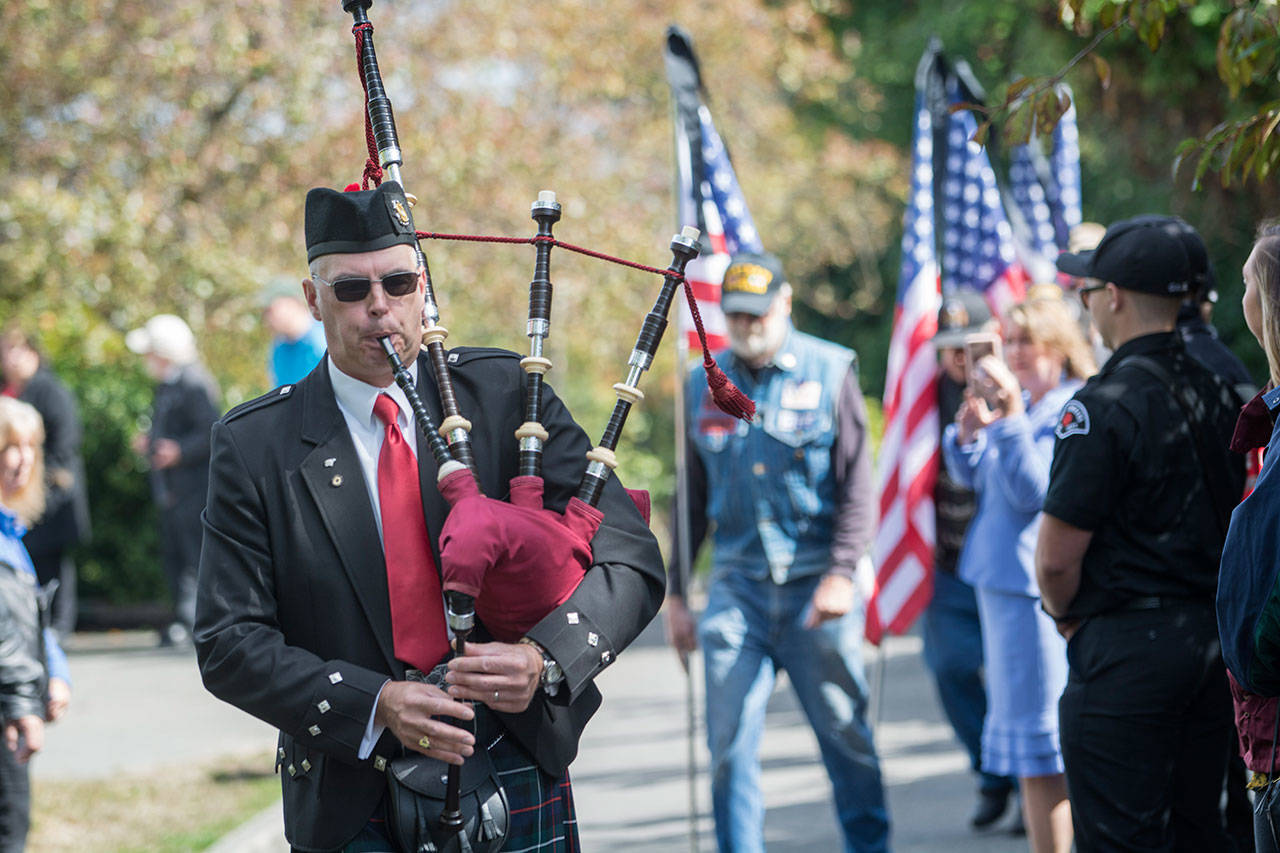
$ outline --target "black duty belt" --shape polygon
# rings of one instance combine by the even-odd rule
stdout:
[[[1147,596],[1132,599],[1107,612],[1140,611],[1146,611],[1193,605],[1212,607],[1212,602],[1204,602],[1194,598],[1176,597]]]

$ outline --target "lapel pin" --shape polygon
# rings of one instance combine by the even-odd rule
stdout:
[[[331,480],[331,486],[336,487],[340,487],[343,482],[343,477],[339,474],[335,474]]]
[[[327,468],[333,467],[336,462],[336,458],[330,458],[324,459],[323,465]]]

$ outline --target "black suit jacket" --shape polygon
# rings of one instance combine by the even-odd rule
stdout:
[[[403,677],[404,665],[394,658],[385,561],[356,450],[333,394],[326,357],[310,376],[229,412],[213,429],[210,490],[204,520],[195,639],[204,684],[212,693],[279,728],[286,833],[291,845],[323,851],[341,846],[367,822],[386,784],[375,759],[392,755],[398,747],[388,731],[367,761],[357,760],[357,750],[384,679]],[[582,729],[602,700],[592,681],[656,614],[663,596],[664,572],[657,544],[622,487],[612,479],[600,503],[605,519],[593,542],[593,565],[572,597],[528,632],[565,668],[567,688],[551,699],[539,691],[526,713],[499,716],[548,773],[560,774],[575,755]],[[461,410],[475,422],[471,433],[482,491],[503,497],[517,468],[516,429],[522,421],[523,373],[513,352],[456,348],[448,357]],[[547,506],[561,510],[576,489],[590,443],[554,393],[547,392],[545,425],[550,434],[543,459]],[[438,535],[448,507],[435,486],[436,464],[419,436],[418,451],[425,516],[433,538]],[[427,359],[419,357],[419,392],[439,423],[438,396]]]

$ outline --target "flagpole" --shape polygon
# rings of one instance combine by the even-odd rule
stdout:
[[[873,743],[882,718],[884,702],[884,687],[887,656],[885,647],[888,641],[888,636],[882,638],[880,643],[874,646],[876,652],[871,687],[871,724]]]
[[[686,451],[685,376],[689,350],[686,332],[682,329],[677,337],[674,403],[675,413],[676,519],[678,551],[676,555],[676,570],[679,574],[686,604],[690,604],[691,565],[692,559],[690,538],[691,533]],[[689,801],[688,822],[690,853],[698,853],[699,845],[697,822],[698,818],[697,716],[693,655],[682,658],[685,680],[686,709],[687,784]]]
[[[667,28],[664,62],[671,91],[675,134],[677,224],[696,225],[701,233],[703,250],[697,261],[699,272],[690,264],[695,286],[716,290],[715,304],[704,304],[701,310],[704,320],[711,314],[719,315],[718,287],[731,253],[742,249],[761,251],[760,240],[738,186],[727,149],[711,121],[692,40],[687,33],[674,24]],[[676,495],[678,510],[673,521],[677,536],[677,553],[672,555],[687,597],[693,581],[692,567],[700,542],[692,541],[692,493],[689,466],[697,460],[688,458],[690,421],[686,406],[694,404],[694,399],[686,400],[686,362],[693,357],[695,342],[682,327],[678,348],[675,421]],[[695,666],[685,659],[687,706],[689,804],[690,808],[689,842],[692,853],[699,850],[698,823],[698,734],[700,726],[695,707]],[[693,302],[713,297],[693,293]],[[719,347],[721,341],[703,342],[702,346]]]
[[[680,322],[675,349],[674,431],[675,437],[674,455],[676,474],[676,517],[672,520],[676,527],[677,552],[674,556],[686,605],[691,605],[690,595],[692,552],[691,543],[690,498],[688,485],[685,390],[686,365],[689,361],[688,332]],[[699,853],[698,819],[697,698],[692,654],[681,658],[685,684],[686,730],[686,771],[688,802],[688,840],[690,853]],[[677,227],[683,227],[680,171],[678,167],[672,171],[674,176]],[[676,147],[682,143],[680,108],[677,100],[672,98],[672,122],[677,131],[672,138]],[[673,154],[679,164],[681,152],[673,147]]]

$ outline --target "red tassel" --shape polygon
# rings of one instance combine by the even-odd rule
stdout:
[[[749,422],[754,416],[756,409],[754,402],[738,388],[718,366],[709,351],[704,328],[689,281],[685,278],[683,282],[686,299],[699,339],[704,356],[703,365],[713,400],[719,409],[727,414]]]
[[[718,366],[710,354],[704,352],[704,368],[713,400],[720,410],[739,419],[750,421],[754,416],[756,409],[754,402],[738,388]]]

